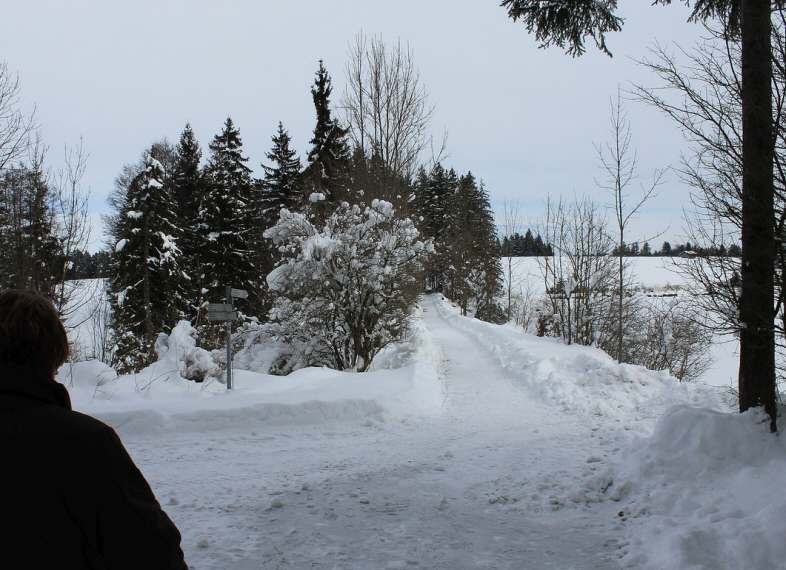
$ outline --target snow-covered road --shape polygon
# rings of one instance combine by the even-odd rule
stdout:
[[[320,568],[559,569],[609,569],[617,566],[616,542],[621,538],[613,502],[566,504],[557,490],[587,467],[586,458],[603,454],[588,422],[529,398],[527,390],[507,374],[473,334],[459,331],[443,318],[433,297],[425,301],[423,322],[442,355],[441,380],[446,398],[438,413],[383,422],[371,420],[359,423],[221,430],[214,433],[181,433],[123,436],[127,447],[150,481],[165,508],[182,531],[187,560],[194,569]]]

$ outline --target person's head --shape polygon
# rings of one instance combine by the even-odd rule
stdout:
[[[69,350],[69,345],[65,329],[50,301],[43,296],[33,291],[12,290],[1,290],[0,295],[0,359],[33,368],[48,378],[53,378],[57,370],[66,360]]]

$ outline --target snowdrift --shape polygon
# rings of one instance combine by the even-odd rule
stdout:
[[[736,570],[740,568],[782,568],[786,562],[786,498],[781,487],[786,466],[786,445],[780,437],[768,433],[767,417],[755,409],[741,415],[723,405],[720,391],[700,384],[682,384],[665,373],[617,363],[600,351],[589,347],[567,346],[557,340],[532,337],[507,326],[496,326],[461,316],[458,308],[443,300],[435,306],[455,328],[473,336],[533,397],[564,412],[590,420],[598,437],[611,448],[606,458],[589,457],[583,475],[557,483],[563,495],[550,497],[555,508],[566,503],[585,507],[596,501],[618,501],[625,539],[619,543],[622,567],[640,569]]]
[[[69,388],[74,409],[92,415],[111,425],[122,435],[154,435],[162,432],[193,432],[235,429],[251,430],[264,426],[312,426],[350,422],[368,425],[438,412],[445,400],[442,383],[434,364],[439,359],[433,355],[433,345],[421,324],[416,322],[409,341],[392,347],[380,356],[377,370],[360,374],[320,368],[303,369],[284,377],[247,370],[233,370],[234,389],[228,392],[225,385],[209,375],[215,366],[207,352],[195,346],[186,322],[182,322],[157,343],[158,361],[140,372],[121,376],[101,362],[89,361],[63,365],[57,379]],[[186,380],[182,375],[193,368],[208,371],[208,380],[202,383]]]
[[[443,299],[436,306],[441,315],[455,327],[477,338],[479,344],[534,397],[549,405],[555,405],[559,410],[588,417],[623,419],[634,418],[638,419],[655,418],[671,403],[686,403],[717,408],[718,400],[716,393],[696,384],[679,383],[665,371],[653,372],[640,367],[617,363],[605,353],[595,348],[575,345],[567,346],[559,339],[541,338],[521,332],[512,325],[494,325],[462,316],[459,309]]]
[[[610,490],[611,497],[621,499],[623,516],[630,521],[629,540],[623,544],[623,563],[626,568],[737,569],[744,568],[759,569],[782,568],[786,562],[786,498],[783,493],[782,484],[786,466],[786,441],[769,432],[769,419],[758,410],[750,410],[742,414],[675,406],[668,409],[659,420],[651,437],[635,441],[626,447],[613,463],[614,483]]]

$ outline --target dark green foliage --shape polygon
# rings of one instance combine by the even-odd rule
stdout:
[[[375,199],[391,202],[400,216],[408,216],[413,214],[414,190],[410,181],[400,174],[395,173],[382,159],[379,154],[367,155],[362,149],[355,147],[349,167],[349,191],[348,195],[354,198],[354,202],[369,205]]]
[[[264,191],[265,207],[264,213],[266,229],[273,226],[278,220],[279,211],[283,208],[293,211],[301,207],[304,201],[301,173],[302,166],[296,152],[290,148],[291,137],[280,122],[277,133],[272,139],[273,147],[266,157],[272,166],[262,164],[264,171],[264,178],[262,182]]]
[[[308,164],[304,172],[304,183],[307,194],[315,193],[324,195],[324,201],[334,205],[346,201],[353,201],[349,193],[349,180],[350,152],[347,140],[348,131],[340,125],[338,121],[332,117],[330,106],[330,96],[332,92],[332,81],[320,59],[315,81],[311,91],[316,113],[316,124],[311,142],[312,147],[308,155]],[[316,209],[332,210],[331,206],[326,205]]]
[[[224,299],[226,286],[245,289],[250,294],[242,310],[254,315],[253,308],[261,302],[260,282],[263,277],[260,271],[253,246],[262,233],[261,198],[259,190],[252,180],[246,163],[248,159],[242,155],[242,143],[239,132],[229,117],[221,133],[215,136],[209,147],[211,153],[204,172],[205,196],[200,206],[202,252],[201,270],[207,301],[218,302]]]
[[[446,276],[446,295],[459,304],[465,315],[471,301],[482,315],[495,313],[490,307],[496,303],[495,299],[501,290],[501,266],[496,230],[488,196],[482,184],[478,185],[471,172],[460,178],[453,194],[448,203],[446,237],[444,249],[448,265]]]
[[[172,173],[168,180],[176,206],[177,222],[180,228],[178,246],[181,252],[181,265],[188,277],[185,283],[185,299],[187,307],[186,317],[193,321],[198,315],[198,310],[204,300],[202,294],[202,236],[200,217],[200,205],[204,198],[205,186],[200,169],[202,152],[190,124],[186,124],[175,151]]]
[[[447,171],[438,163],[428,176],[421,168],[415,184],[419,228],[423,236],[433,240],[436,255],[427,272],[427,289],[442,291],[452,300],[460,305],[465,315],[471,303],[475,307],[478,318],[486,318],[496,322],[498,315],[495,298],[501,291],[501,280],[500,247],[488,196],[482,184],[478,185],[473,175],[469,173],[459,178],[453,170]]]
[[[61,244],[55,233],[54,213],[51,202],[51,189],[45,178],[40,165],[33,168],[21,166],[4,170],[0,176],[0,258],[0,287],[34,290],[54,299],[55,290],[64,262]]]
[[[181,318],[184,305],[182,294],[182,277],[178,263],[179,251],[176,246],[177,233],[175,204],[166,186],[162,164],[149,153],[145,160],[144,169],[133,178],[127,188],[124,201],[115,218],[114,233],[113,277],[110,286],[112,310],[112,323],[116,343],[115,352],[119,371],[126,372],[139,369],[152,362],[154,355],[153,346],[158,333],[171,328]]]
[[[503,0],[501,5],[507,9],[509,17],[515,20],[521,20],[526,26],[529,33],[535,33],[536,39],[542,42],[541,47],[547,47],[553,44],[564,49],[573,56],[582,55],[585,51],[584,43],[587,37],[591,37],[599,49],[610,55],[605,40],[605,33],[621,31],[623,20],[613,14],[618,4],[615,0],[600,3],[595,0],[576,0],[556,2],[552,0]]]
[[[605,40],[606,33],[621,31],[625,20],[615,15],[618,1],[574,0],[566,1],[540,0],[503,0],[501,5],[507,9],[509,17],[515,21],[520,20],[525,24],[528,32],[536,34],[536,39],[542,42],[541,47],[547,47],[553,44],[564,49],[572,56],[582,55],[585,51],[585,41],[589,36],[601,51],[611,56]],[[724,22],[729,32],[737,35],[740,31],[742,0],[694,0],[691,20],[698,21],[717,19]],[[780,0],[776,0],[770,4],[783,9],[784,3]],[[672,0],[654,0],[652,4],[670,4]],[[692,3],[684,0],[685,5]]]
[[[432,239],[437,254],[427,271],[426,284],[428,290],[444,291],[446,285],[448,262],[446,254],[446,249],[448,237],[447,230],[449,221],[448,214],[452,199],[458,184],[458,178],[454,170],[446,171],[440,164],[436,164],[428,176],[423,168],[419,171],[415,185],[418,216],[418,226],[424,238]]]
[[[106,250],[102,250],[92,254],[88,251],[78,250],[74,250],[72,257],[72,261],[73,265],[71,274],[74,279],[89,279],[106,278],[111,276],[111,270],[112,254]]]
[[[504,257],[550,256],[554,254],[550,245],[544,244],[540,235],[533,237],[532,231],[528,229],[523,237],[519,233],[515,233],[511,236],[504,236],[500,248],[500,254]]]

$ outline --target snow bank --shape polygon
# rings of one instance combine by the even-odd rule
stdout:
[[[271,376],[245,371],[235,371],[235,390],[228,391],[219,383],[203,387],[173,376],[178,370],[161,370],[157,379],[149,368],[137,375],[122,376],[95,389],[84,390],[78,388],[83,385],[89,386],[89,382],[77,381],[70,390],[75,409],[90,414],[113,426],[123,435],[155,435],[162,432],[197,432],[236,429],[249,431],[266,426],[287,426],[320,425],[350,422],[368,426],[439,411],[443,398],[435,372],[417,362],[399,370],[358,374],[319,369],[304,369],[285,377]],[[90,363],[80,363],[75,366],[74,377],[80,377],[83,366]]]
[[[521,501],[513,508],[530,508],[527,493],[548,487],[550,507],[554,509],[571,504],[585,508],[598,501],[609,501],[618,506],[625,539],[618,544],[623,567],[641,569],[722,570],[783,568],[786,561],[786,499],[782,487],[786,465],[786,445],[782,439],[769,433],[766,417],[756,410],[743,414],[715,411],[723,406],[719,391],[699,384],[682,384],[667,374],[615,362],[602,351],[587,347],[565,345],[559,340],[529,336],[509,326],[497,326],[460,316],[460,310],[442,298],[434,302],[442,317],[470,336],[537,399],[572,415],[592,420],[594,437],[601,443],[600,454],[588,457],[582,473],[543,474],[540,478],[523,477],[504,495]],[[635,439],[632,434],[648,434]]]
[[[616,460],[611,496],[623,500],[623,515],[631,524],[629,540],[623,544],[623,565],[628,568],[667,568],[729,570],[744,568],[783,568],[786,563],[786,501],[782,486],[786,465],[786,441],[769,433],[767,417],[755,409],[741,414],[676,406],[664,412],[650,438],[635,441],[625,448]]]
[[[371,425],[381,422],[404,421],[409,417],[438,413],[444,401],[444,390],[434,362],[438,361],[433,343],[421,323],[416,319],[409,341],[391,347],[381,354],[374,370],[366,373],[340,372],[324,368],[304,368],[285,377],[247,370],[233,369],[234,389],[230,391],[216,379],[217,371],[209,353],[195,346],[187,321],[180,322],[170,335],[161,335],[155,346],[160,360],[138,373],[120,376],[102,362],[88,361],[66,365],[58,372],[58,380],[68,386],[75,409],[92,415],[113,426],[123,435],[154,435],[161,432],[197,432],[206,430],[237,429],[249,430],[263,426],[289,426],[331,424],[349,422]],[[207,379],[200,383],[187,380],[183,375]]]
[[[531,394],[544,403],[557,406],[561,411],[593,417],[628,418],[634,419],[655,418],[669,405],[678,402],[689,402],[714,408],[718,406],[718,398],[715,392],[694,384],[680,383],[665,371],[650,371],[640,367],[617,363],[601,350],[577,345],[568,346],[558,339],[542,338],[523,333],[511,325],[498,326],[461,316],[460,310],[444,299],[435,303],[440,314],[456,328],[476,337],[479,343],[508,373],[529,390]]]

